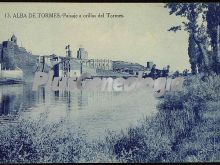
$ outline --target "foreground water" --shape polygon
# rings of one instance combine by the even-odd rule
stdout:
[[[24,117],[28,117],[34,120],[38,116],[43,112],[48,112],[47,122],[55,122],[65,118],[74,126],[73,129],[86,136],[88,140],[93,140],[103,138],[107,130],[116,132],[129,127],[132,125],[137,125],[139,120],[143,119],[146,116],[150,116],[156,112],[156,103],[157,101],[154,97],[151,90],[145,89],[128,92],[113,92],[91,91],[63,92],[54,92],[42,87],[36,93],[31,90],[32,84],[21,84],[17,85],[6,85],[0,86],[0,115],[2,119],[10,116],[15,119],[13,122],[17,122],[15,117],[21,115]],[[10,119],[8,122],[12,122]]]

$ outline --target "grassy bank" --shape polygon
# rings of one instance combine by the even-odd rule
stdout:
[[[185,82],[184,89],[180,92],[167,93],[158,106],[159,111],[157,115],[145,121],[142,121],[141,127],[130,128],[128,132],[124,132],[118,137],[112,136],[110,141],[112,149],[112,154],[116,155],[116,158],[122,162],[187,162],[220,161],[220,115],[219,111],[220,107],[220,76],[212,76],[206,77],[200,77],[200,76],[188,78]]]
[[[4,125],[0,127],[0,162],[164,162],[207,161],[216,161],[220,160],[220,116],[219,112],[220,106],[220,76],[211,76],[204,78],[198,76],[189,78],[186,80],[184,88],[181,92],[167,93],[157,106],[159,111],[156,115],[141,121],[139,125],[117,134],[113,133],[109,133],[103,141],[97,141],[93,143],[88,143],[83,134],[78,134],[73,125],[69,124],[67,120],[61,120],[60,122],[52,123],[46,122],[47,114],[46,112],[38,118],[34,120],[20,118],[20,122]]]

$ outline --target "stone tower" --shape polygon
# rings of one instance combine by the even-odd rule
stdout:
[[[68,45],[65,47],[66,51],[66,56],[69,58],[73,57],[72,56],[72,52],[70,48],[70,45]]]
[[[13,34],[11,38],[11,42],[12,42],[17,45],[17,37]]]
[[[77,52],[77,58],[80,59],[88,59],[88,53],[85,49],[81,47],[81,49],[80,47],[78,51]]]

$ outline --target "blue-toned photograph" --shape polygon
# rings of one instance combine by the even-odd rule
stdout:
[[[0,147],[0,164],[11,163],[15,164],[22,163],[165,163],[206,162],[220,162],[220,3],[60,3],[40,3],[22,2],[18,3],[0,2]]]

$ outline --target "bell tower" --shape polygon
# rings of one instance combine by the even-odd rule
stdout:
[[[70,48],[70,45],[68,45],[65,47],[66,51],[66,56],[69,58],[73,57],[72,56],[72,52]]]
[[[12,42],[17,45],[17,37],[13,34],[11,38],[11,42]]]

